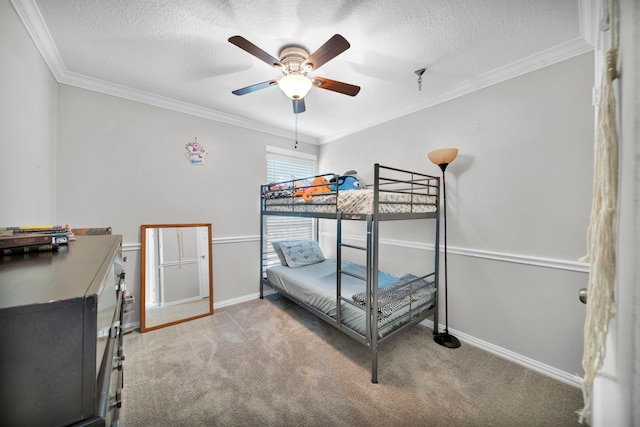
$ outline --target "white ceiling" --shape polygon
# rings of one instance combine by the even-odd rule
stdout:
[[[588,35],[583,32],[593,15],[589,0],[329,0],[319,1],[301,0],[11,0],[59,82],[108,93],[278,135],[294,138],[295,117],[290,100],[275,86],[242,96],[235,96],[230,91],[278,77],[281,73],[227,41],[232,35],[241,35],[276,58],[284,45],[297,44],[313,52],[337,32],[348,40],[352,47],[311,74],[362,86],[356,98],[313,87],[305,98],[306,112],[298,115],[299,140],[320,144],[593,49]],[[416,70],[425,67],[421,92],[418,88]]]

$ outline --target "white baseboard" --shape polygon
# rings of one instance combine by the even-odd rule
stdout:
[[[216,310],[224,307],[230,306],[249,301],[259,298],[259,292],[247,295],[237,298],[227,300],[220,302],[214,302],[214,315]],[[140,321],[125,323],[125,331],[130,332],[137,329],[138,331],[140,328]],[[275,293],[275,291],[265,289],[264,294],[266,296]]]
[[[236,298],[219,302],[217,303],[214,302],[214,310],[224,307],[230,306],[244,302],[250,301],[251,300],[258,299],[260,295],[259,292],[258,292]],[[270,295],[276,292],[270,289],[269,290],[265,289],[264,295]]]
[[[124,332],[125,334],[129,332],[131,332],[135,330],[140,330],[140,321],[136,321],[136,322],[125,323],[124,328]]]
[[[456,330],[449,328],[450,333],[462,341],[503,358],[511,361],[569,385],[579,388],[582,388],[582,379],[580,376],[566,372],[503,348]],[[434,321],[430,320],[425,320],[421,324],[433,330]],[[444,331],[444,325],[440,325],[439,330]]]

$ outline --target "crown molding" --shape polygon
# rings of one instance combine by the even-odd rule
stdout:
[[[58,79],[59,83],[86,89],[158,107],[231,125],[288,139],[292,139],[292,131],[259,122],[181,101],[147,92],[69,72],[66,74]],[[305,134],[298,134],[299,141],[316,145],[319,143],[318,139]]]
[[[105,81],[70,72],[66,72],[63,76],[56,79],[59,83],[81,88],[142,103],[223,123],[281,137],[291,139],[292,135],[291,131],[273,126],[264,123],[243,118],[181,101]],[[298,135],[298,140],[312,144],[318,144],[318,140],[308,135]]]
[[[292,137],[292,132],[288,130],[203,107],[131,88],[102,80],[89,77],[68,71],[54,43],[50,33],[34,0],[10,0],[19,17],[57,82],[63,84],[77,87],[138,102],[240,127],[289,139]],[[298,140],[307,143],[318,145],[318,139],[309,135],[299,134]]]
[[[416,112],[474,92],[557,63],[591,51],[595,48],[585,39],[581,37],[546,50],[468,80],[458,83],[447,90],[423,101],[406,105],[394,110],[388,110],[374,116],[364,125],[350,128],[319,138],[320,144],[328,143],[363,130]]]
[[[285,138],[291,138],[291,131],[256,121],[247,119],[188,103],[70,72],[66,68],[47,28],[34,0],[10,0],[17,13],[56,80],[60,83],[78,87],[187,114]],[[317,138],[309,135],[300,134],[298,140],[312,144],[321,144],[333,141],[369,128],[456,98],[593,50],[596,0],[580,0],[580,20],[582,36],[573,40],[458,84],[435,96],[420,102],[385,111],[373,116],[365,123]]]
[[[579,0],[580,37],[565,43],[546,50],[469,80],[462,82],[435,96],[426,100],[373,116],[366,124],[342,130],[319,138],[320,144],[328,143],[360,131],[439,104],[470,93],[574,57],[594,50],[599,26],[597,22],[597,8],[601,6],[603,0]]]
[[[10,0],[11,3],[26,29],[36,46],[55,79],[59,82],[61,77],[67,74],[67,70],[47,28],[37,6],[33,0]]]

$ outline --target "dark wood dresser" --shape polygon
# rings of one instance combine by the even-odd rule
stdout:
[[[79,237],[56,252],[0,257],[0,426],[44,426],[95,425],[117,426],[123,381],[123,318],[124,272],[122,256],[122,237],[117,235]]]

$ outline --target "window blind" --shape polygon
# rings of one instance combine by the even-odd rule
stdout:
[[[280,262],[272,247],[271,242],[275,241],[296,240],[310,240],[314,238],[314,223],[312,218],[265,216],[265,235],[263,251],[263,269]],[[300,157],[294,152],[288,155],[279,149],[279,153],[268,152],[266,158],[267,182],[269,183],[308,178],[315,174],[316,164],[315,156],[305,155]]]

